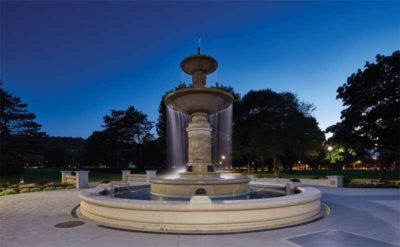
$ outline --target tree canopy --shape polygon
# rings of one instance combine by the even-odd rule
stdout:
[[[399,108],[400,90],[400,51],[396,51],[390,56],[377,55],[375,63],[366,63],[363,70],[359,70],[347,78],[347,82],[337,89],[337,99],[341,99],[345,108],[341,113],[341,121],[327,128],[326,132],[332,132],[333,135],[330,141],[353,149],[358,153],[379,153],[381,164],[394,162],[398,164],[399,160],[400,114]]]
[[[41,136],[46,135],[42,132],[40,132],[41,127],[42,126],[35,121],[36,116],[27,109],[28,105],[22,102],[20,98],[12,95],[3,89],[3,85],[0,81],[0,159],[0,175],[9,167],[13,165],[15,169],[16,164],[22,164],[28,162],[37,155],[37,143],[31,139],[28,142],[26,137]]]
[[[143,157],[142,146],[147,143],[151,142],[154,138],[151,132],[153,126],[153,122],[149,121],[147,115],[131,106],[126,110],[112,110],[110,115],[106,115],[103,119],[104,123],[102,131],[95,131],[86,141],[86,147],[84,157],[85,164],[106,164],[113,167],[127,167],[128,163],[132,162],[136,165],[143,166]]]
[[[35,122],[36,116],[27,109],[28,105],[25,103],[23,103],[19,97],[14,96],[3,89],[2,83],[0,81],[0,129],[1,133],[13,135],[35,135],[40,134],[41,125]]]
[[[317,154],[317,150],[321,148],[324,140],[323,132],[319,128],[316,119],[310,115],[314,106],[299,101],[295,95],[291,93],[277,93],[269,89],[263,90],[251,91],[244,95],[239,105],[239,110],[240,114],[234,126],[234,150],[236,157],[253,157],[261,163],[262,170],[264,170],[267,159],[272,159],[273,169],[278,176],[281,157],[285,156],[289,164],[293,163],[298,159]]]
[[[115,138],[116,141],[131,144],[141,144],[154,138],[150,131],[153,127],[152,121],[149,121],[147,115],[142,112],[137,110],[133,106],[129,106],[127,110],[112,110],[111,115],[107,115],[103,117],[105,131],[109,134],[111,138]]]

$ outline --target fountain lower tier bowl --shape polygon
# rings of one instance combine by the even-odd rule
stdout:
[[[233,96],[229,93],[223,90],[212,88],[185,88],[174,91],[166,96],[164,101],[167,106],[171,106],[175,109],[190,114],[200,112],[210,114],[214,113],[221,110],[225,109],[231,105],[233,101]]]
[[[181,198],[187,198],[196,195],[204,195],[212,197],[229,197],[233,196],[244,195],[249,192],[249,185],[250,179],[246,177],[235,177],[231,178],[216,178],[194,179],[177,178],[171,179],[166,178],[164,179],[153,179],[150,181],[151,187],[151,193],[157,196]]]
[[[115,228],[149,232],[202,234],[217,233],[242,232],[277,228],[301,224],[315,220],[324,216],[326,209],[320,202],[321,192],[317,189],[309,187],[298,187],[299,193],[268,198],[255,199],[223,200],[209,200],[204,196],[196,196],[184,201],[147,200],[118,198],[111,195],[101,195],[98,188],[83,190],[80,195],[80,206],[78,212],[79,216],[90,219],[104,226]],[[257,183],[257,186],[273,186],[282,191],[286,185],[268,183],[268,184]],[[136,185],[137,190],[141,190],[143,185]]]

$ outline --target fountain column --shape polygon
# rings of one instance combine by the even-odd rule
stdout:
[[[188,166],[191,166],[188,171],[199,174],[209,172],[209,166],[212,166],[211,155],[211,135],[212,129],[207,119],[208,114],[204,113],[195,113],[191,116],[193,120],[189,124],[186,130],[188,134]]]
[[[186,129],[188,136],[188,159],[187,172],[181,173],[179,177],[186,178],[198,179],[205,178],[214,178],[221,177],[219,173],[214,172],[214,168],[211,157],[212,155],[212,145],[211,141],[212,135],[212,129],[210,124],[207,119],[209,114],[205,113],[198,112],[191,114],[191,121]]]

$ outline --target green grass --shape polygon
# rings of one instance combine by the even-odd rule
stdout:
[[[0,186],[5,183],[12,184],[19,183],[22,176],[23,180],[24,178],[24,183],[39,183],[43,184],[51,182],[61,182],[61,170],[69,170],[71,169],[59,168],[25,168],[22,175],[12,176],[5,176],[0,178]],[[90,182],[98,182],[104,180],[121,180],[121,173],[111,172],[104,171],[106,172],[89,172],[89,178]]]
[[[340,175],[344,176],[349,179],[380,179],[381,172],[366,170],[336,170],[338,171],[332,170],[309,170],[307,171],[294,171],[291,173],[281,173],[280,177],[285,178],[294,178],[292,177],[299,178],[321,178],[319,179],[325,178],[330,175]],[[385,180],[400,180],[399,172],[393,171],[384,171],[382,174],[382,178]],[[255,175],[258,177],[264,177],[266,178],[273,177],[273,173],[262,173],[260,172]]]

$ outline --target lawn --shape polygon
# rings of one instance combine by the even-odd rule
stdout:
[[[8,183],[10,184],[19,183],[21,178],[23,178],[25,183],[34,183],[57,182],[61,182],[61,170],[70,170],[72,169],[58,168],[25,168],[22,175],[14,176],[5,176],[0,178],[0,184]],[[97,169],[90,172],[89,177],[90,182],[98,182],[104,180],[121,180],[121,176],[122,176],[120,171],[107,171],[109,170],[100,171]]]
[[[291,173],[281,173],[280,177],[285,178],[313,178],[315,179],[320,178],[325,178],[330,175],[340,175],[344,176],[348,179],[356,180],[363,179],[368,179],[372,180],[381,178],[385,180],[399,180],[400,176],[399,172],[393,171],[384,171],[382,172],[370,170],[308,170],[306,171],[294,171]],[[260,172],[255,175],[258,177],[264,177],[266,178],[273,177],[273,173],[262,173]]]

